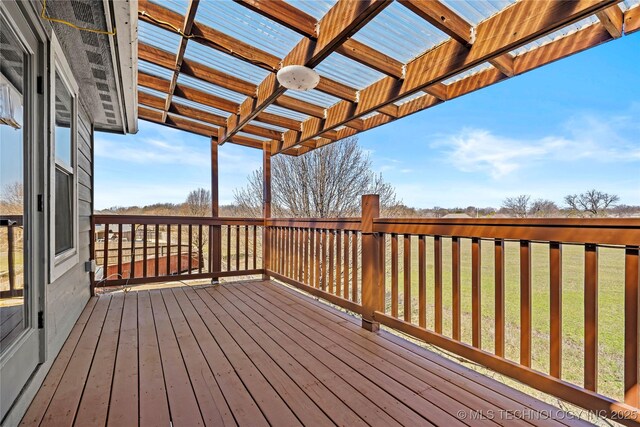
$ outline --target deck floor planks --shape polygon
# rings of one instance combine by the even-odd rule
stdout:
[[[114,294],[111,299],[104,325],[101,332],[95,354],[80,402],[75,421],[78,425],[87,426],[105,426],[107,418],[113,371],[115,363],[121,323],[122,313],[124,302],[124,294]]]
[[[160,290],[149,291],[155,322],[162,364],[172,422],[176,426],[198,426],[205,424],[189,377],[183,356],[181,352]]]
[[[332,425],[330,420],[302,390],[269,356],[266,352],[255,343],[249,334],[254,331],[245,331],[224,309],[223,304],[204,289],[196,291],[210,307],[219,321],[231,336],[252,361],[297,418],[304,425],[316,425],[323,426]]]
[[[372,334],[362,329],[355,318],[343,312],[336,310],[325,304],[319,304],[312,298],[283,286],[274,286],[269,283],[263,284],[247,284],[251,286],[262,286],[275,294],[275,298],[270,301],[282,304],[280,298],[284,297],[287,305],[292,304],[296,309],[304,307],[308,309],[307,313],[313,321],[332,326],[337,325],[348,331],[338,329],[338,335],[346,334],[346,336],[353,338],[355,343],[361,344],[365,341],[357,339],[356,335],[367,340],[400,357],[399,361],[409,361],[410,370],[417,367],[436,373],[458,387],[474,392],[479,396],[490,396],[491,401],[499,405],[502,409],[515,410],[522,410],[531,409],[542,413],[541,419],[536,421],[537,425],[555,424],[576,425],[591,425],[585,421],[569,417],[557,420],[545,420],[544,413],[548,414],[559,409],[533,397],[467,368],[460,364],[440,356],[398,336],[386,331],[381,331],[377,334]],[[404,362],[398,366],[408,366]]]
[[[360,347],[352,340],[336,333],[337,326],[332,322],[331,327],[322,325],[317,327],[312,335],[320,334],[330,341],[334,342],[344,350],[338,357],[353,361],[355,357],[368,361],[381,372],[389,376],[387,383],[391,385],[394,381],[438,407],[441,411],[445,412],[455,419],[456,413],[462,408],[466,407],[468,412],[474,409],[486,411],[496,411],[500,409],[487,401],[458,388],[453,387],[446,381],[434,375],[422,375],[418,369],[407,372],[388,361],[394,356],[374,346],[367,347]],[[297,310],[308,321],[300,323],[310,323],[314,321],[304,311]],[[412,407],[421,412],[424,405],[419,401]],[[474,420],[480,424],[496,424],[491,420]],[[522,425],[527,425],[519,420],[509,420],[509,424]],[[426,418],[430,415],[434,418],[435,413],[423,412],[422,413]],[[276,305],[279,301],[272,299],[266,303]],[[261,293],[263,289],[257,289],[257,293]],[[402,361],[401,366],[407,362]]]
[[[265,321],[259,321],[260,315],[252,316],[252,311],[232,300],[225,294],[224,296],[234,307],[226,310],[242,325],[252,324],[261,329],[250,336],[280,365],[293,380],[300,384],[302,388],[334,422],[339,425],[360,426],[368,425],[331,391],[337,388],[343,388],[348,385],[342,381],[340,377],[328,369],[322,370],[320,362],[285,335],[274,329],[264,328]],[[350,392],[358,392],[351,387]],[[321,370],[325,375],[317,374]]]
[[[178,302],[209,365],[213,371],[222,392],[236,420],[239,425],[249,425],[257,427],[265,427],[269,425],[260,409],[225,355],[222,351],[202,320],[182,288],[174,288],[173,292]],[[192,292],[192,296],[198,300],[201,299]]]
[[[77,410],[89,372],[111,299],[111,297],[99,298],[89,320],[75,349],[63,376],[52,398],[49,406],[42,421],[43,424],[62,426],[69,426],[73,424]]]
[[[271,425],[300,425],[298,420],[290,409],[254,364],[250,358],[235,341],[219,321],[212,311],[212,307],[191,289],[185,289],[186,295],[195,296],[191,301],[210,332],[214,337],[248,390],[252,395],[264,415]]]
[[[276,306],[271,306],[271,312],[279,317],[293,328],[292,333],[297,335],[300,340],[303,336],[328,351],[330,355],[356,371],[370,381],[366,382],[359,381],[358,390],[366,390],[370,387],[369,383],[380,385],[384,394],[375,396],[371,400],[382,406],[389,414],[406,425],[408,421],[403,418],[414,412],[422,417],[421,421],[428,420],[437,424],[463,425],[462,422],[432,402],[425,399],[420,394],[408,388],[376,367],[373,360],[369,361],[358,358],[334,341],[327,338],[319,333],[320,324],[311,328],[297,317],[292,316]],[[428,390],[430,386],[422,383],[421,392]],[[254,303],[269,305],[267,301],[261,301],[254,299]]]
[[[77,344],[92,314],[98,299],[94,297],[90,299],[70,333],[63,346],[52,365],[43,383],[22,420],[21,425],[39,425],[47,409],[72,357]]]
[[[139,419],[140,425],[149,426],[164,426],[169,425],[170,419],[169,407],[156,330],[149,292],[138,292],[138,329],[139,351],[138,359],[139,369]]]
[[[118,344],[108,416],[107,425],[121,427],[137,426],[139,414],[138,409],[139,395],[138,380],[139,376],[138,371],[138,292],[129,292],[125,294],[124,305],[120,328],[120,336]]]
[[[65,426],[110,425],[116,426],[197,425],[253,426],[326,425],[394,425],[463,424],[451,412],[466,407],[466,412],[493,409],[552,411],[556,408],[385,331],[373,334],[361,328],[357,319],[290,288],[268,281],[247,281],[197,288],[185,286],[168,289],[109,294],[91,298],[77,321],[25,416],[21,425]],[[569,418],[558,422],[540,417],[527,420],[534,425],[585,425],[589,423]],[[477,426],[478,419],[463,421]]]
[[[252,310],[256,313],[256,318],[263,318],[269,320],[268,324],[260,322],[259,326],[265,330],[270,336],[277,337],[279,345],[286,345],[288,350],[301,360],[305,360],[305,368],[312,369],[319,379],[329,382],[332,391],[357,414],[371,425],[391,425],[399,423],[406,425],[424,424],[425,420],[417,414],[410,411],[400,402],[363,376],[357,371],[334,357],[325,349],[296,331],[287,324],[268,311],[254,306]],[[237,304],[242,306],[242,297],[237,297]],[[321,363],[308,363],[315,358]],[[379,401],[381,405],[375,404],[374,400]],[[249,307],[245,304],[243,308]]]
[[[235,426],[236,424],[232,414],[214,376],[201,351],[171,290],[166,289],[161,291],[180,348],[202,417],[206,425],[227,426]]]

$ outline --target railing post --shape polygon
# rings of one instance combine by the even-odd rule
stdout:
[[[217,139],[213,138],[211,140],[211,198],[212,218],[219,218],[219,196],[218,151],[218,144]],[[221,225],[212,225],[210,229],[210,272],[219,272],[222,270],[221,263],[222,259],[221,238]],[[217,281],[218,277],[212,277],[212,281]]]
[[[270,142],[265,142],[263,149],[263,219],[265,222],[263,226],[262,257],[262,267],[265,271],[271,269],[271,257],[270,244],[271,232],[266,223],[267,219],[271,218],[271,199],[272,195],[271,190],[271,146]],[[263,274],[262,280],[269,280],[270,276],[267,274]]]
[[[362,216],[361,220],[362,242],[362,304],[363,308],[362,319],[362,327],[370,331],[374,332],[379,329],[379,323],[374,320],[374,311],[381,311],[380,289],[383,283],[383,279],[380,268],[380,264],[381,258],[380,254],[381,248],[380,240],[380,235],[374,232],[373,227],[373,219],[380,217],[379,199],[379,195],[362,195]]]

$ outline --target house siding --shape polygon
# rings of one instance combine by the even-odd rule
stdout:
[[[78,115],[77,138],[77,156],[78,192],[77,196],[79,221],[78,220],[79,241],[78,239],[79,262],[59,278],[46,286],[46,323],[47,345],[47,358],[57,354],[84,307],[90,296],[90,278],[89,273],[85,271],[84,263],[91,259],[90,243],[91,218],[93,207],[93,169],[92,165],[93,139],[93,133],[91,120],[80,98]]]

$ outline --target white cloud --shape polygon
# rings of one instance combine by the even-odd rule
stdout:
[[[640,125],[634,120],[632,115],[623,115],[604,119],[588,115],[581,115],[568,120],[564,126],[566,135],[555,135],[534,139],[522,139],[497,135],[488,130],[480,129],[464,129],[458,133],[440,138],[432,147],[443,151],[448,161],[460,170],[467,172],[483,172],[495,179],[503,178],[524,167],[545,161],[569,162],[587,158],[602,162],[621,162],[640,161],[640,142],[634,136],[640,135]]]

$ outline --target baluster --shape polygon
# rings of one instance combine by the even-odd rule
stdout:
[[[597,391],[598,344],[598,249],[596,245],[592,244],[585,244],[584,301],[585,340],[584,387],[588,390]]]
[[[253,227],[253,248],[252,246],[253,254],[253,258],[252,263],[254,271],[256,268],[257,270],[257,227],[255,224]]]
[[[304,250],[303,252],[304,247],[303,243],[304,231],[302,228],[298,228],[298,241],[297,245],[298,255],[298,266],[297,281],[304,283]]]
[[[315,282],[315,232],[313,229],[309,229],[309,262],[310,260],[309,267],[309,277],[308,284],[312,287]]]
[[[227,271],[231,271],[231,232],[232,230],[231,225],[227,225],[226,230],[227,228]],[[210,234],[210,239],[211,237],[211,232]]]
[[[419,326],[426,329],[426,236],[421,235],[418,242],[419,244],[418,265],[419,269],[419,282],[418,297],[419,301],[418,320]]]
[[[404,272],[403,307],[404,321],[411,323],[412,319],[411,294],[411,235],[405,234],[403,238],[404,242],[403,263]]]
[[[167,251],[166,258],[167,262],[166,271],[166,275],[171,275],[171,225],[167,223]]]
[[[204,254],[202,253],[203,245],[203,227],[201,223],[198,227],[198,272],[202,274],[203,264]]]
[[[177,273],[178,275],[182,273],[182,224],[178,224],[178,228],[177,249]]]
[[[329,254],[329,276],[328,281],[329,293],[334,294],[334,279],[335,281],[334,272],[334,256],[335,234],[335,230],[329,230],[329,244],[328,248]]]
[[[118,235],[117,259],[118,267],[118,279],[122,279],[123,277],[122,253],[123,249],[122,247],[123,239],[123,224],[119,224],[118,227],[119,232]]]
[[[399,261],[398,250],[398,238],[397,234],[392,234],[391,241],[391,280],[391,315],[397,318],[398,316],[399,297],[398,280],[399,270],[398,265]]]
[[[481,240],[478,238],[473,238],[472,241],[472,345],[477,348],[481,348],[481,330],[482,326],[481,321]]]
[[[348,299],[349,295],[349,270],[350,266],[349,261],[349,244],[350,240],[349,236],[350,232],[347,230],[345,230],[344,241],[344,273],[343,296],[344,299]]]
[[[358,302],[358,272],[357,268],[358,264],[358,241],[357,243],[358,236],[357,232],[354,231],[351,236],[352,250],[352,255],[351,259],[352,265],[351,267],[352,271],[352,302]]]
[[[304,246],[303,251],[304,253],[303,258],[304,262],[303,263],[304,275],[301,281],[306,284],[310,283],[309,274],[310,276],[309,267],[309,233],[307,227],[303,231],[303,244]]]
[[[147,235],[148,231],[148,227],[146,223],[143,226],[143,277],[147,278],[148,274],[147,266],[148,262],[148,242],[147,244],[148,239]]]
[[[461,340],[461,312],[460,289],[460,241],[458,237],[452,237],[452,336],[454,340]]]
[[[130,256],[130,260],[129,277],[131,278],[135,278],[135,252],[136,246],[135,248],[136,238],[136,229],[135,224],[131,224],[131,233]]]
[[[640,356],[639,339],[639,326],[640,294],[639,290],[640,284],[640,263],[639,265],[640,252],[638,247],[627,246],[625,249],[625,339],[624,362],[624,402],[629,405],[636,408],[640,407],[640,382],[638,366],[638,361]]]
[[[320,248],[321,242],[321,230],[315,230],[316,236],[316,243],[314,255],[316,265],[315,266],[315,287],[320,289],[321,265],[321,252]]]
[[[192,270],[192,259],[193,253],[192,249],[193,239],[193,231],[192,224],[189,224],[188,227],[188,274],[191,274]]]
[[[342,238],[342,234],[341,230],[337,230],[336,235],[336,259],[335,263],[336,267],[336,289],[335,294],[338,296],[342,295],[342,244],[341,240]]]
[[[248,259],[249,253],[248,247],[249,237],[249,226],[245,226],[244,229],[245,230],[244,237],[244,250],[245,254],[244,259],[244,268],[245,270],[249,270],[249,257]]]
[[[562,371],[562,253],[561,244],[557,242],[551,242],[549,246],[550,268],[550,375],[561,379]]]
[[[155,272],[155,277],[157,277],[160,275],[159,270],[159,259],[160,255],[159,236],[159,225],[155,223],[154,227],[155,231],[155,264],[154,268]]]
[[[494,242],[494,270],[495,292],[495,354],[500,357],[504,357],[505,337],[505,312],[504,273],[505,269],[504,264],[504,241],[497,238]]]
[[[236,267],[236,271],[240,271],[240,226],[236,224],[235,230],[236,234],[235,243],[236,243],[235,250],[235,257],[236,255],[235,261]]]
[[[103,280],[105,281],[109,280],[108,270],[109,256],[109,229],[110,225],[105,223],[105,229],[103,251],[104,251],[103,260]]]
[[[327,275],[328,271],[327,266],[327,238],[328,230],[321,230],[322,235],[321,254],[322,263],[321,274],[321,286],[323,291],[327,291]]]
[[[529,241],[520,241],[520,291],[521,303],[520,301],[521,321],[520,363],[525,366],[530,367],[531,363],[531,336],[532,332],[531,319],[531,254]]]
[[[434,236],[434,302],[435,318],[434,320],[436,333],[442,333],[443,303],[442,296],[442,243],[441,236]]]

